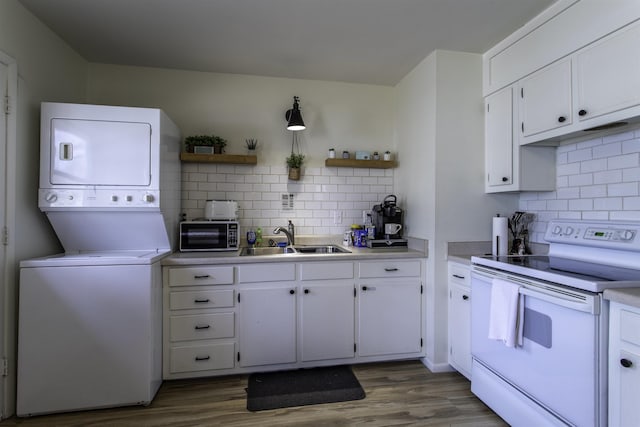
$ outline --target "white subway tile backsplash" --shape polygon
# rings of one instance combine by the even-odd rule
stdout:
[[[548,222],[553,218],[593,220],[640,220],[640,126],[635,129],[621,133],[579,142],[560,145],[556,151],[556,192],[530,192],[520,193],[519,209],[536,214],[536,219],[530,229],[531,241],[545,244],[543,238]]]

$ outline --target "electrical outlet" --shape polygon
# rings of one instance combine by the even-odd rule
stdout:
[[[334,225],[341,225],[342,223],[342,211],[336,210],[337,211],[333,211]]]

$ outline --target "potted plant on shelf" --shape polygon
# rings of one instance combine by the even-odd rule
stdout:
[[[248,155],[255,155],[258,143],[257,139],[250,138],[252,139],[245,139],[246,147],[247,145]]]
[[[302,165],[304,159],[304,155],[291,153],[291,155],[285,159],[288,167],[289,167],[288,176],[290,180],[300,180],[300,169]]]
[[[224,138],[212,135],[193,135],[185,138],[185,149],[187,152],[204,154],[218,153],[222,153],[225,146],[226,146],[227,142]]]

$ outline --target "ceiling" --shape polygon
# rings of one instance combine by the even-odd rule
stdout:
[[[89,62],[188,70],[387,85],[394,85],[435,49],[483,53],[549,6],[554,0],[18,0]]]

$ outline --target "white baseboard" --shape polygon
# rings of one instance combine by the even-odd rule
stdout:
[[[434,363],[429,359],[425,357],[421,359],[421,361],[430,371],[434,373],[449,372],[456,371],[447,363]]]

